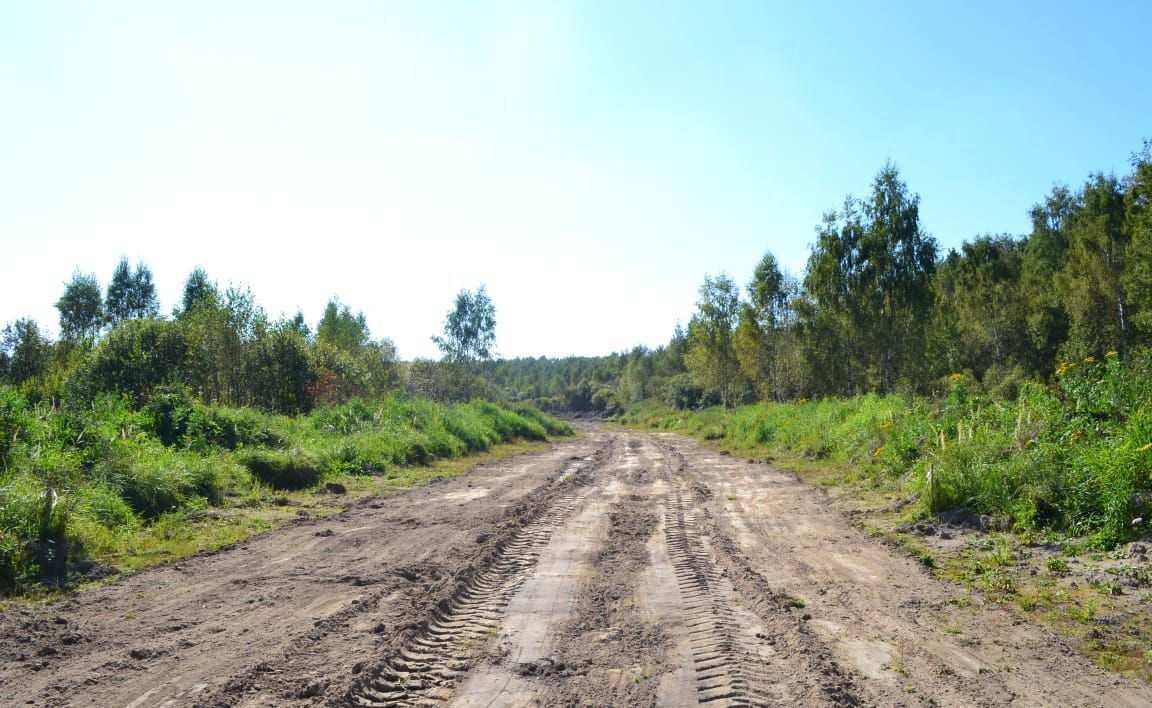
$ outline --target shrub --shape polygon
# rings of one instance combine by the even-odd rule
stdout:
[[[31,413],[26,401],[15,388],[5,385],[0,385],[0,469],[8,463],[14,447],[21,438],[33,424]]]
[[[145,407],[143,412],[149,424],[149,428],[165,445],[183,447],[204,451],[213,448],[232,450],[247,446],[283,447],[285,443],[284,435],[270,429],[267,423],[269,416],[247,408],[232,408],[220,406],[206,406],[194,400],[184,387],[170,387],[154,396]]]
[[[257,480],[276,490],[297,490],[312,487],[319,483],[320,475],[317,462],[310,457],[297,450],[288,451],[252,450],[241,455],[241,462]]]
[[[27,579],[35,579],[60,584],[65,580],[68,555],[72,549],[68,532],[69,500],[53,487],[29,475],[18,475],[0,486],[0,586],[13,587]]]
[[[516,404],[509,407],[513,412],[522,417],[541,426],[549,436],[571,436],[574,432],[570,425],[553,417],[545,415],[535,407],[525,404]]]
[[[536,423],[520,416],[513,412],[486,401],[476,400],[466,405],[479,414],[487,425],[491,426],[500,436],[502,440],[509,441],[514,439],[535,440],[547,440],[547,435],[543,427]]]

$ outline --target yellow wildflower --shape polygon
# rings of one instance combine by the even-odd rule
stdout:
[[[951,380],[955,381],[959,380],[963,378],[962,374],[958,373],[954,373],[949,376]]]
[[[1089,356],[1084,359],[1084,363],[1089,364],[1093,363],[1097,360],[1093,357]]]
[[[1116,351],[1110,351],[1105,354],[1106,358],[1113,358],[1118,356],[1118,352]]]
[[[1139,452],[1143,452],[1147,451],[1152,450],[1152,443],[1149,443],[1144,445],[1136,450]]]

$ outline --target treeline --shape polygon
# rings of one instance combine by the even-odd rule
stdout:
[[[744,291],[727,275],[705,276],[696,310],[684,331],[678,328],[668,346],[588,360],[522,360],[504,363],[497,379],[513,397],[567,405],[578,410],[606,410],[653,398],[678,408],[874,393],[938,394],[950,390],[953,374],[961,374],[987,395],[1012,399],[1025,380],[1050,380],[1062,364],[1115,354],[1122,360],[1152,343],[1152,142],[1131,159],[1131,172],[1122,176],[1094,173],[1077,189],[1059,185],[1030,210],[1032,229],[1027,235],[983,235],[945,253],[921,225],[918,200],[890,164],[880,171],[865,198],[848,197],[840,208],[824,214],[803,275],[796,276],[784,271],[770,252],[761,259]]]
[[[300,315],[272,321],[247,289],[218,287],[200,267],[187,277],[181,301],[170,317],[162,317],[151,273],[144,263],[133,267],[123,258],[103,291],[95,274],[76,272],[58,300],[60,339],[53,341],[33,319],[21,319],[7,325],[0,337],[0,382],[16,387],[28,400],[84,405],[104,393],[124,394],[141,406],[157,391],[172,387],[186,387],[195,398],[208,405],[249,406],[272,412],[291,414],[306,412],[319,405],[359,397],[375,397],[398,388],[402,378],[392,341],[372,338],[364,316],[333,298],[313,332]]]

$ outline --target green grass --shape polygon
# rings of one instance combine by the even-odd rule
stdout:
[[[166,390],[137,409],[127,398],[104,395],[82,410],[29,404],[16,390],[0,386],[0,595],[33,595],[65,582],[75,562],[91,558],[128,570],[224,546],[294,518],[300,510],[319,515],[340,507],[336,498],[317,494],[325,482],[339,480],[353,497],[380,493],[462,471],[450,462],[496,450],[513,451],[573,431],[566,425],[526,407],[510,408],[482,401],[451,405],[399,396],[370,401],[354,400],[295,417],[200,405],[182,388]]]
[[[748,456],[780,458],[796,466],[815,465],[827,485],[850,481],[897,492],[917,502],[911,509],[922,516],[961,507],[991,517],[997,526],[1023,532],[1053,529],[1091,538],[1094,544],[1105,548],[1141,535],[1152,516],[1152,374],[1142,359],[1126,366],[1113,356],[1062,366],[1054,385],[1024,384],[1016,402],[1001,401],[971,394],[968,378],[954,374],[948,399],[935,402],[892,395],[759,404],[727,410],[678,411],[652,402],[637,404],[622,419],[626,424],[687,433]]]

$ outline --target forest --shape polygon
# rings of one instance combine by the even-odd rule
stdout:
[[[1137,361],[1152,339],[1152,148],[1147,144],[1131,158],[1131,172],[1122,176],[1094,173],[1078,188],[1057,186],[1030,208],[1031,233],[980,235],[945,253],[919,222],[919,197],[910,191],[893,165],[880,170],[865,197],[848,196],[840,207],[827,212],[817,228],[804,274],[785,272],[770,251],[756,264],[751,281],[743,289],[726,273],[704,276],[697,306],[685,328],[677,327],[668,344],[651,351],[643,347],[604,357],[557,360],[527,359],[493,363],[492,379],[513,397],[576,410],[607,410],[654,398],[680,410],[755,402],[869,394],[943,395],[955,374],[963,375],[978,390],[996,398],[1013,399],[1026,381],[1047,381],[1087,358]]]

